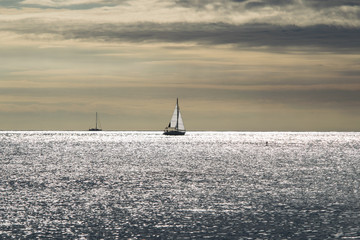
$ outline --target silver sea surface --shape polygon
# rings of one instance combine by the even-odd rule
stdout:
[[[360,239],[360,133],[274,132],[189,132],[184,136],[163,136],[161,132],[21,132],[0,132],[0,238],[5,239],[243,239]]]

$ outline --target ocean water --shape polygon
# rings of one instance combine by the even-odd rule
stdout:
[[[360,133],[330,133],[256,132],[189,132],[184,136],[163,136],[161,132],[0,132],[0,239],[360,239]]]

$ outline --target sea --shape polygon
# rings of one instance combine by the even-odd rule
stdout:
[[[360,239],[360,132],[187,132],[185,136],[165,136],[159,131],[104,131],[100,132],[68,131],[1,131],[0,136],[0,239]]]

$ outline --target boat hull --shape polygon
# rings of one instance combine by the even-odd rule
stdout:
[[[88,130],[90,131],[102,131],[102,129],[95,128],[91,128],[91,129]]]
[[[164,133],[162,134],[167,135],[174,135],[172,136],[181,135],[185,135],[186,132],[178,131],[164,131]]]

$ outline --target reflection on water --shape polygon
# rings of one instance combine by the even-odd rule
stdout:
[[[360,239],[360,195],[359,191],[360,161],[360,133],[289,133],[191,132],[181,137],[167,137],[158,132],[0,132],[0,167],[1,171],[0,194],[0,238],[36,238],[93,239],[97,238],[114,239],[128,238],[133,239],[205,239]]]

